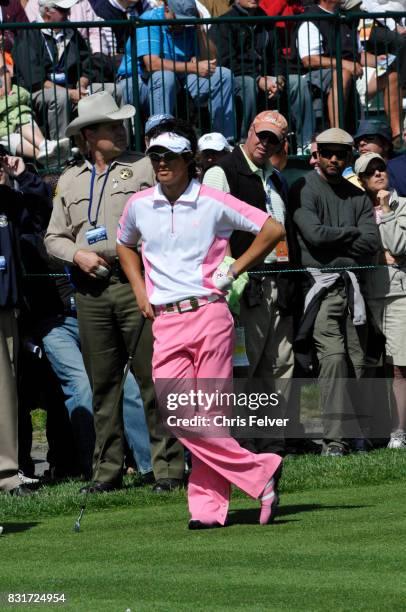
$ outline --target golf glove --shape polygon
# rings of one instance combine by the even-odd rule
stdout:
[[[236,277],[233,271],[232,265],[230,266],[223,261],[218,267],[212,276],[212,281],[215,287],[223,291],[228,291],[231,287]]]

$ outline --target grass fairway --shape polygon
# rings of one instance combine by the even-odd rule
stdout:
[[[0,539],[0,592],[65,593],[68,602],[63,605],[29,605],[8,607],[2,599],[0,609],[92,611],[112,611],[232,610],[311,611],[406,610],[406,520],[406,453],[382,451],[341,459],[310,457],[287,462],[283,483],[284,494],[279,515],[273,526],[257,526],[258,503],[239,494],[234,495],[230,513],[230,527],[190,533],[186,528],[188,516],[184,492],[157,498],[144,489],[133,489],[92,499],[83,520],[81,533],[75,534],[72,529],[77,513],[77,483],[69,483],[40,492],[33,501],[0,496],[1,521],[6,531]],[[319,475],[311,491],[307,474]],[[389,471],[391,478],[383,476]]]

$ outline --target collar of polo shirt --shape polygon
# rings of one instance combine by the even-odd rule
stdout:
[[[195,179],[192,179],[184,193],[178,198],[177,203],[195,204],[199,196],[201,186],[200,182]],[[162,191],[161,185],[158,183],[155,187],[153,196],[154,206],[158,206],[170,203]]]

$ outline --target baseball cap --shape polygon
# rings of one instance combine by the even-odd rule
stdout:
[[[220,151],[226,150],[231,151],[232,149],[225,137],[221,133],[215,132],[205,134],[199,138],[198,143],[198,150],[201,151],[209,150]]]
[[[386,166],[386,163],[382,156],[377,153],[370,152],[362,155],[356,160],[354,167],[355,174],[358,176],[366,171],[370,162],[375,159],[381,160]]]
[[[166,132],[161,134],[155,138],[151,139],[149,146],[146,151],[147,155],[153,148],[160,147],[165,148],[173,152],[178,154],[192,151],[191,143],[188,139],[175,133],[170,132]]]
[[[362,136],[373,135],[378,135],[385,139],[392,145],[392,133],[391,129],[389,125],[383,121],[374,119],[369,119],[367,120],[361,120],[358,127],[356,134],[354,136],[354,141],[359,140]]]
[[[316,144],[335,144],[344,145],[349,147],[353,146],[354,142],[352,136],[347,132],[339,128],[331,128],[326,130],[319,134],[316,138]]]
[[[174,13],[176,18],[185,18],[183,19],[199,18],[200,16],[194,0],[167,0],[168,8]]]
[[[65,10],[69,9],[73,6],[79,1],[77,0],[39,0],[38,4],[39,8],[48,8],[57,7]]]
[[[167,114],[156,114],[149,117],[145,125],[145,135],[146,135],[154,128],[161,123],[162,123],[169,120],[174,119],[174,116],[170,114],[166,113]]]
[[[288,130],[288,123],[283,115],[276,111],[263,111],[256,116],[254,120],[252,125],[254,126],[256,132],[266,131],[274,133],[278,138],[281,142],[287,136]]]

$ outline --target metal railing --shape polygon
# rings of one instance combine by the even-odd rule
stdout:
[[[319,13],[280,17],[221,17],[214,19],[182,20],[146,20],[135,18],[126,21],[0,24],[0,141],[11,151],[41,160],[43,167],[61,166],[66,156],[67,143],[62,141],[66,126],[75,115],[78,98],[101,89],[109,89],[120,104],[131,102],[136,106],[136,117],[129,130],[129,146],[143,149],[143,130],[146,118],[157,112],[169,112],[192,121],[199,133],[220,131],[233,142],[245,137],[250,122],[258,111],[269,108],[277,109],[286,116],[289,126],[290,155],[300,155],[307,151],[312,134],[333,125],[342,127],[354,133],[360,118],[379,117],[388,122],[399,146],[403,129],[403,90],[406,86],[406,36],[386,26],[406,17],[406,13],[374,13],[349,12],[335,14]],[[55,150],[46,141],[39,156],[41,138],[61,143]],[[57,44],[52,34],[56,31],[64,32]],[[314,24],[318,26],[318,38],[311,32]],[[313,53],[321,45],[322,55]],[[169,33],[169,28],[180,26],[175,32]],[[93,40],[89,43],[89,31],[93,31]],[[10,38],[14,38],[14,48],[10,49]],[[286,27],[275,27],[283,21]],[[306,40],[309,52],[306,57]]]

